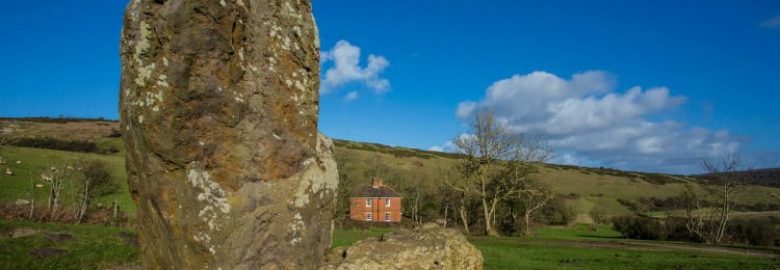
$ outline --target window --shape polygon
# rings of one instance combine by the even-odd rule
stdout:
[[[372,213],[366,213],[366,221],[371,221],[373,220]]]
[[[389,198],[385,198],[385,207],[390,207],[391,205],[391,199]]]
[[[389,212],[385,212],[385,219],[386,223],[387,221],[391,221],[391,213]]]
[[[372,205],[372,199],[370,198],[366,198],[366,207],[371,207]]]

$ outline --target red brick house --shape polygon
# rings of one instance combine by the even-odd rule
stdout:
[[[384,185],[381,178],[377,177],[372,179],[372,185],[360,186],[353,191],[350,200],[350,218],[354,220],[370,222],[401,222],[401,204],[402,196],[390,187]]]

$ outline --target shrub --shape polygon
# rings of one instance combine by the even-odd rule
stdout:
[[[536,219],[541,223],[549,225],[567,225],[571,224],[574,220],[576,216],[574,210],[565,203],[565,199],[561,197],[556,197],[548,202],[538,213]]]
[[[100,149],[95,142],[81,141],[69,141],[46,137],[47,138],[20,138],[11,141],[7,144],[16,146],[25,147],[40,148],[58,150],[77,152],[94,153],[103,154],[120,152],[116,147],[114,147],[107,149]]]
[[[621,233],[624,237],[633,239],[656,240],[666,240],[667,236],[667,232],[666,232],[663,224],[655,219],[645,218],[634,216],[620,216],[612,219],[614,229]]]
[[[771,219],[753,219],[749,220],[733,220],[727,229],[727,242],[755,245],[768,246],[776,246],[780,245],[780,229],[773,223]]]

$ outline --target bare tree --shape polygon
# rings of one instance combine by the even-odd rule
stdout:
[[[79,203],[77,209],[77,223],[81,223],[91,204],[96,197],[114,192],[116,190],[116,186],[110,173],[110,171],[105,163],[98,161],[92,161],[85,164],[81,169],[82,177],[79,189]]]
[[[26,196],[27,195],[29,203],[29,208],[30,206],[29,212],[28,219],[32,220],[33,216],[34,216],[35,200],[35,184],[33,175],[32,170],[31,170],[28,165],[28,172],[29,184]]]
[[[704,177],[710,186],[715,197],[715,203],[708,203],[693,185],[688,185],[686,190],[683,195],[686,203],[686,215],[687,217],[686,228],[690,233],[707,243],[720,243],[726,231],[736,200],[737,190],[743,183],[740,171],[747,170],[740,156],[736,154],[724,156],[714,160],[708,159],[701,160],[701,166],[705,173]]]
[[[47,203],[49,218],[51,219],[55,219],[60,204],[62,191],[63,191],[65,182],[70,178],[78,166],[78,162],[68,162],[63,165],[57,166],[50,165],[40,176],[43,181],[49,186],[48,205]]]
[[[450,209],[453,209],[457,208],[457,200],[455,192],[442,182],[440,182],[436,189],[440,196],[439,198],[440,212],[443,212],[443,227],[446,229],[449,221],[449,213]],[[441,170],[439,173],[441,174]],[[439,178],[442,179],[442,177]]]
[[[543,162],[551,157],[551,149],[538,138],[527,137],[511,129],[505,122],[498,120],[492,112],[486,111],[476,113],[471,123],[468,135],[461,135],[454,139],[454,143],[462,154],[466,155],[465,159],[457,165],[462,178],[457,181],[447,182],[451,188],[458,191],[476,196],[481,202],[483,213],[485,233],[491,235],[497,234],[494,229],[496,211],[501,201],[525,192],[522,187],[521,182],[527,179],[532,167],[536,163]]]
[[[702,241],[710,242],[714,226],[711,220],[713,220],[712,211],[706,211],[705,206],[700,194],[692,184],[688,184],[683,192],[682,196],[685,202],[686,218],[686,222],[685,226],[687,231],[693,236]]]
[[[454,209],[457,209],[458,215],[459,216],[455,219],[460,218],[462,224],[466,233],[470,234],[469,218],[468,211],[469,194],[461,191],[456,190],[455,186],[457,186],[456,182],[457,182],[456,178],[451,171],[441,171],[440,169],[439,174],[442,180],[441,184],[443,189],[447,190],[447,198],[453,197],[451,199],[447,199],[453,206]]]
[[[462,192],[460,194],[458,211],[465,231],[468,234],[470,234],[469,223],[468,206],[468,198],[466,193]]]
[[[411,197],[411,202],[409,205],[411,212],[412,221],[414,222],[415,226],[419,226],[422,222],[421,218],[419,214],[420,210],[420,205],[422,198],[423,194],[422,193],[423,191],[421,187],[421,182],[419,178],[415,176],[413,181],[412,186],[406,188],[405,193]]]
[[[720,206],[717,212],[717,229],[712,242],[719,243],[722,239],[733,210],[732,208],[736,200],[735,195],[737,188],[743,184],[740,173],[739,172],[744,169],[742,160],[737,154],[725,156],[715,161],[706,159],[702,161],[701,166],[709,175],[714,181],[719,190],[716,194],[719,200]]]
[[[5,147],[7,143],[7,137],[0,135],[0,164],[6,163],[5,162],[3,154],[5,153]]]
[[[520,202],[523,207],[523,213],[524,225],[522,233],[524,235],[530,235],[531,233],[530,226],[532,214],[537,210],[545,206],[548,201],[552,199],[554,195],[551,188],[547,185],[533,180],[525,180],[523,186],[523,190],[520,196]]]

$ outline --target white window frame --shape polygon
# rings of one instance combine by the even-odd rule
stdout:
[[[373,217],[371,212],[367,212],[366,215],[366,221],[373,221]]]
[[[390,222],[392,219],[392,217],[391,212],[385,212],[385,220],[386,222]]]
[[[366,198],[366,207],[372,207],[372,198]]]
[[[385,207],[390,207],[391,205],[391,198],[385,198]]]

